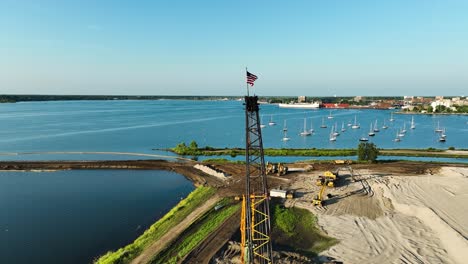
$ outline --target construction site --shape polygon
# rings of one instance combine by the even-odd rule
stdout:
[[[272,225],[272,263],[460,263],[464,263],[468,255],[468,213],[466,206],[468,199],[468,166],[464,164],[441,164],[400,161],[378,164],[293,163],[280,165],[288,167],[287,173],[279,176],[274,172],[267,175],[271,202],[289,208],[299,208],[307,210],[310,218],[316,218],[317,230],[300,230],[292,238],[274,234],[276,227]],[[196,220],[214,208],[224,197],[236,204],[242,203],[235,198],[244,195],[246,166],[242,164],[224,164],[147,160],[143,161],[128,161],[0,162],[0,170],[52,170],[75,169],[156,169],[176,171],[189,179],[197,186],[210,186],[215,189],[214,195],[195,210],[183,221],[178,224],[130,263],[158,263],[153,260],[160,252],[181,242],[189,234],[198,228]],[[241,236],[240,232],[241,210],[238,210],[205,238],[187,255],[180,259],[178,263],[241,263]],[[303,236],[314,232],[334,239],[331,247],[319,252],[314,252],[323,237]],[[199,165],[211,169],[202,172]]]
[[[132,263],[163,263],[158,256],[164,249],[183,242],[187,235],[200,227],[195,218],[200,217],[223,198],[240,205],[237,210],[185,256],[172,258],[177,263],[350,263],[463,263],[468,256],[468,212],[464,207],[468,199],[468,166],[410,162],[391,162],[376,164],[354,164],[349,160],[339,160],[321,163],[269,163],[264,156],[257,97],[245,96],[246,164],[206,162],[193,166],[195,170],[186,175],[200,185],[216,187],[216,194],[201,207],[205,210],[191,216],[191,222],[176,228],[180,232],[172,232],[143,251]]]
[[[246,163],[205,161],[201,162],[186,160],[174,162],[158,160],[110,161],[0,162],[0,170],[122,169],[155,169],[175,171],[183,175],[197,186],[210,187],[210,195],[154,241],[148,242],[131,257],[127,247],[114,252],[119,256],[114,259],[112,252],[96,261],[96,263],[265,263],[462,263],[468,258],[468,209],[468,166],[464,164],[450,164],[398,161],[378,163],[356,163],[349,160],[339,160],[323,162],[271,163],[264,158],[257,97],[246,97]],[[229,207],[229,215],[201,237],[185,255],[176,247],[183,244],[217,218],[209,214]]]

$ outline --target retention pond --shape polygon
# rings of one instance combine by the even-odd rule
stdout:
[[[70,170],[51,172],[0,172],[0,263],[90,263],[97,257],[110,250],[114,250],[131,242],[168,211],[184,197],[194,189],[192,183],[179,174],[166,171],[144,170]]]

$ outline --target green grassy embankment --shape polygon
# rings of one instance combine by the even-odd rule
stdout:
[[[306,255],[313,257],[319,253],[336,244],[339,240],[326,236],[317,226],[317,217],[307,210],[293,207],[291,208],[284,208],[280,205],[277,204],[272,206],[272,239],[277,247],[300,252]]]
[[[164,216],[155,223],[131,244],[128,245],[113,252],[109,252],[102,256],[93,263],[97,264],[128,263],[142,252],[142,251],[160,238],[185,218],[196,208],[206,201],[215,193],[215,189],[208,187],[198,187],[184,199],[180,202]]]
[[[224,206],[220,209],[216,210],[213,208],[195,222],[185,231],[183,235],[178,238],[177,241],[154,257],[151,263],[156,264],[177,263],[184,258],[198,245],[213,232],[227,219],[240,209],[240,203],[233,204],[232,199],[224,198],[219,204]]]
[[[314,157],[327,156],[331,157],[336,156],[357,156],[357,149],[314,149],[316,148],[308,149],[279,149],[267,148],[263,150],[265,156],[309,156]],[[201,148],[197,146],[196,142],[192,142],[188,147],[185,143],[180,143],[175,148],[167,149],[179,155],[186,156],[229,156],[234,157],[238,155],[245,155],[245,150],[241,148],[213,148],[208,146]],[[444,149],[439,149],[430,148],[426,149],[379,149],[379,156],[386,156],[419,157],[433,157],[456,158],[468,158],[468,152],[462,153],[457,153],[449,152]]]
[[[208,146],[201,148],[198,147],[196,143],[192,142],[188,147],[185,143],[180,143],[175,147],[167,150],[171,151],[179,155],[188,156],[222,156],[229,155],[233,157],[240,155],[245,155],[245,149],[239,148],[227,148],[223,149],[217,148],[213,148]],[[264,148],[264,155],[269,156],[354,156],[358,154],[356,149],[289,149],[284,149]]]

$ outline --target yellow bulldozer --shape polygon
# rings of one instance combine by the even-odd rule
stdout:
[[[289,168],[282,163],[279,163],[276,165],[272,163],[267,162],[266,167],[266,175],[278,173],[276,174],[279,176],[281,176],[286,174]]]
[[[316,181],[316,185],[318,186],[322,186],[325,184],[329,187],[334,187],[338,176],[330,171],[326,171],[324,174],[319,176]]]

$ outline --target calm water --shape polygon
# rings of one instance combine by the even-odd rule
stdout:
[[[162,100],[160,101],[82,101],[60,102],[34,102],[10,104],[0,104],[0,152],[55,151],[111,151],[168,154],[164,152],[153,151],[152,148],[169,148],[182,141],[196,140],[200,146],[227,147],[241,147],[245,146],[244,133],[244,115],[242,102],[234,101],[182,101]],[[378,133],[371,141],[381,148],[447,148],[451,146],[458,148],[468,148],[468,116],[451,115],[447,116],[414,115],[416,129],[410,129],[411,115],[394,114],[395,122],[389,122],[391,110],[332,110],[333,119],[325,118],[330,114],[329,110],[311,110],[281,109],[274,105],[261,105],[261,114],[266,124],[272,116],[277,126],[267,126],[263,131],[265,147],[320,148],[355,148],[361,136],[367,135],[370,125],[377,120],[380,128],[385,120],[389,128]],[[4,160],[27,159],[91,159],[88,155],[54,155],[50,156],[36,155],[30,156],[16,155],[14,156],[0,156]],[[338,137],[336,143],[328,140],[331,126],[335,124],[341,129],[343,121],[347,130]],[[303,128],[303,119],[307,117],[307,126],[313,125],[316,132],[311,137],[302,137],[298,135]],[[440,143],[434,130],[438,123],[446,130],[447,142]],[[393,142],[396,132],[405,124],[408,131],[401,142]],[[281,142],[283,121],[287,120],[288,134],[292,141],[285,143]],[[354,130],[347,126],[348,121],[354,122],[355,115],[362,128]],[[106,158],[121,159],[129,159],[125,156],[106,155]],[[324,129],[319,128],[323,117],[328,128]],[[104,158],[101,156],[92,156],[91,158]]]
[[[194,189],[191,183],[179,174],[165,171],[146,171],[104,170],[96,171],[29,172],[0,172],[0,263],[75,263],[80,264],[89,263],[97,256],[131,242],[150,225],[190,192]]]
[[[153,153],[152,148],[169,148],[182,141],[196,140],[201,146],[226,147],[244,147],[244,115],[242,102],[232,101],[182,101],[162,100],[160,101],[82,101],[60,102],[39,102],[8,104],[0,104],[0,152],[47,151],[111,151]],[[377,120],[380,128],[385,120],[389,128],[378,133],[371,141],[383,148],[445,148],[452,146],[459,148],[468,148],[468,116],[454,115],[443,116],[421,115],[414,115],[416,129],[410,129],[411,115],[394,114],[395,122],[389,122],[390,110],[332,110],[333,119],[328,119],[329,110],[308,110],[282,109],[274,105],[261,105],[261,113],[264,123],[268,123],[272,116],[277,126],[267,126],[263,131],[265,147],[324,148],[348,148],[357,147],[359,137],[367,134],[370,124]],[[347,130],[332,144],[328,139],[331,126],[335,124],[341,129],[343,121]],[[299,132],[303,129],[304,117],[309,128],[311,120],[316,133],[309,137],[299,137]],[[440,143],[434,129],[438,124],[446,130],[447,142]],[[292,140],[286,143],[281,142],[283,121],[287,119],[288,132]],[[397,143],[392,141],[396,133],[405,124],[408,131],[402,141]],[[351,129],[346,125],[356,117],[361,129]],[[324,129],[319,128],[324,116],[328,128]]]
[[[12,172],[0,172],[0,263],[86,263],[102,253],[129,243],[147,227],[193,189],[191,183],[175,173],[157,171],[63,171],[50,173]],[[167,152],[151,150],[155,148],[169,148],[183,141],[196,140],[200,146],[227,147],[244,147],[244,115],[242,102],[232,101],[163,101],[92,101],[36,102],[9,104],[0,104],[0,160],[93,159],[148,159],[153,157],[119,155],[17,154],[21,152],[76,151],[134,152],[139,153],[173,155]],[[355,148],[360,137],[367,134],[370,124],[378,120],[379,128],[385,121],[389,128],[380,132],[370,140],[382,148],[447,148],[451,146],[468,149],[468,116],[443,116],[415,115],[416,130],[409,129],[410,115],[394,115],[395,121],[389,122],[390,110],[333,110],[333,119],[325,118],[331,113],[327,110],[309,110],[281,109],[274,105],[262,105],[260,110],[265,124],[272,118],[279,125],[266,127],[263,131],[265,147],[320,148]],[[332,144],[328,139],[331,126],[336,123],[340,129],[343,121],[347,130]],[[299,137],[305,117],[310,129],[311,121],[316,132],[311,137]],[[447,143],[438,142],[434,129],[438,123],[446,129]],[[397,131],[406,123],[407,134],[399,144],[392,141]],[[281,142],[283,121],[286,120],[291,141],[285,143]],[[362,128],[354,131],[346,126],[356,116]],[[310,159],[306,157],[287,157],[288,161]],[[323,117],[328,129],[319,128]],[[285,157],[270,158],[279,160]]]

